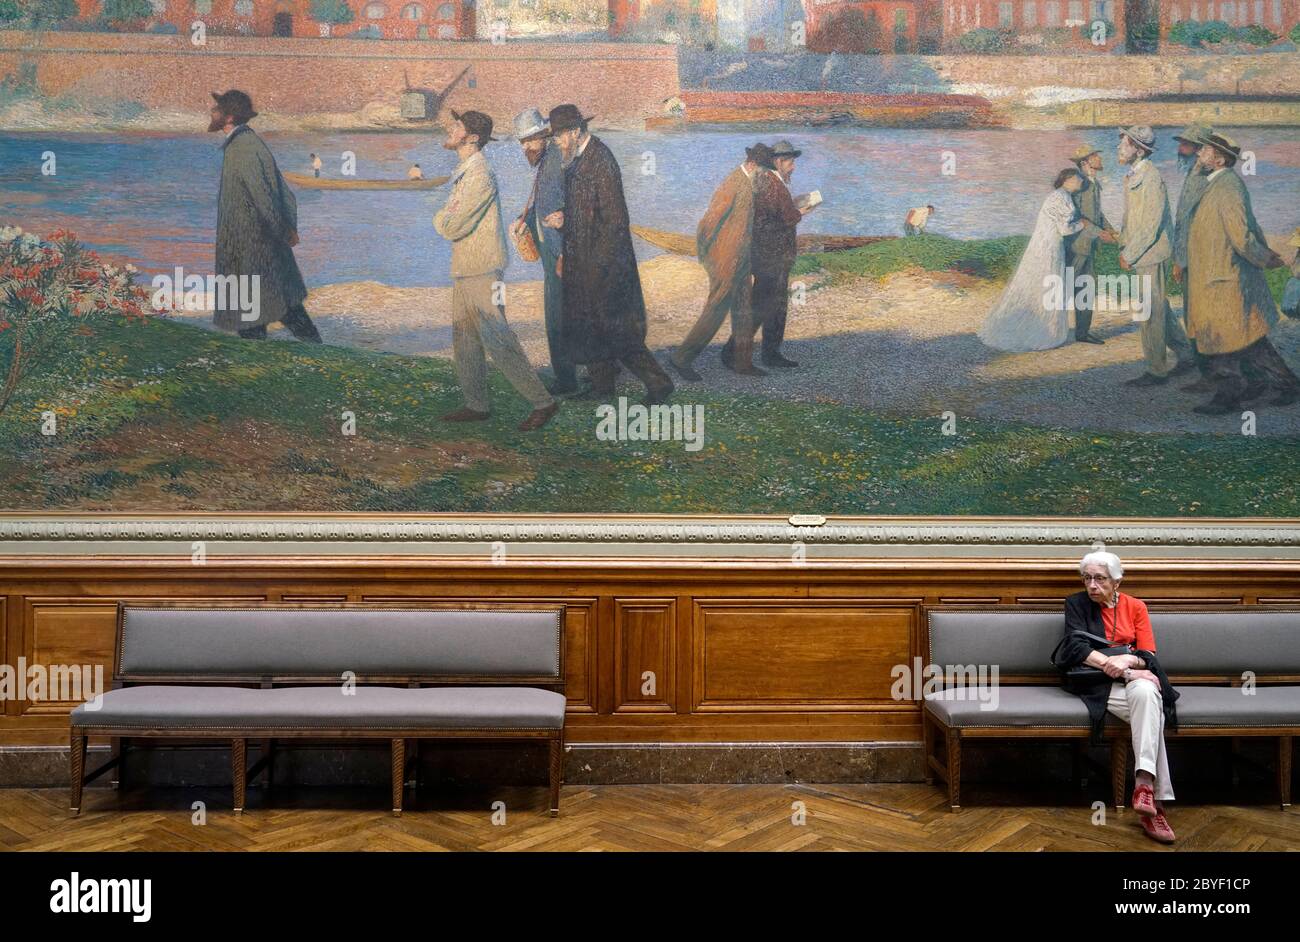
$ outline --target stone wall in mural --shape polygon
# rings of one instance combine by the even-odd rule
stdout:
[[[329,31],[268,19],[260,37],[146,4],[135,21],[108,21],[86,5],[59,18],[18,3],[0,33],[0,511],[275,511],[1300,517],[1300,200],[1300,8],[1291,0],[1196,13],[1165,2],[1144,24],[1106,19],[1109,4],[991,3],[901,3],[775,4],[749,29],[743,14],[673,32],[671,9],[637,21],[622,5],[598,33],[477,23],[463,41],[388,38],[339,2]],[[394,62],[357,100],[349,63],[387,58]],[[500,71],[509,54],[532,71]],[[186,77],[167,80],[183,53]]]

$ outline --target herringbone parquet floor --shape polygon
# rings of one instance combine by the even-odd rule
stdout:
[[[1065,807],[1059,790],[1047,799],[1059,804],[1012,804],[1026,798],[969,791],[967,808],[949,813],[941,789],[918,784],[866,785],[638,785],[565,787],[560,817],[545,814],[545,789],[505,788],[471,792],[422,794],[399,819],[389,815],[384,789],[277,789],[271,794],[250,787],[248,811],[240,818],[231,814],[229,792],[215,789],[89,789],[81,817],[68,817],[66,789],[0,789],[0,850],[94,851],[286,850],[958,850],[1164,850],[1143,836],[1131,810],[1118,815],[1109,808],[1105,825],[1094,824],[1086,799]],[[1175,850],[1300,850],[1300,809],[1279,810],[1275,804],[1232,805],[1187,803],[1170,812],[1179,839]],[[195,801],[206,802],[206,824],[193,823]],[[494,825],[492,803],[504,802],[505,822]]]

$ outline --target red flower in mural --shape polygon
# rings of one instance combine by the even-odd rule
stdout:
[[[44,363],[68,353],[70,346],[64,342],[69,334],[93,333],[90,322],[104,316],[124,316],[130,320],[148,316],[143,303],[149,292],[132,282],[134,269],[128,266],[126,270],[105,266],[97,253],[84,249],[73,232],[58,228],[45,240],[18,228],[5,226],[0,231],[0,332],[14,335],[0,391],[0,411],[4,410],[17,387],[34,363]]]

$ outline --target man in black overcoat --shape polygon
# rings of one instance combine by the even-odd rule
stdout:
[[[646,386],[646,404],[663,402],[673,393],[673,382],[646,346],[646,314],[619,167],[609,147],[587,132],[588,116],[583,116],[577,107],[568,103],[554,108],[548,116],[552,134],[566,161],[563,221],[563,253],[559,262],[563,286],[562,342],[575,363],[586,364],[594,387],[584,398],[608,399],[613,394],[619,362]]]

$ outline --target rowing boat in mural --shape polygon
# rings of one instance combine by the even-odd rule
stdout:
[[[857,248],[896,238],[895,236],[874,235],[870,236],[807,234],[797,236],[798,251],[802,254],[841,251]],[[695,257],[697,253],[695,236],[647,227],[632,225],[631,231],[646,242],[673,254]]]
[[[292,185],[303,188],[329,190],[431,190],[446,183],[449,177],[443,176],[424,179],[379,180],[325,178],[294,172],[281,172],[284,179]]]

